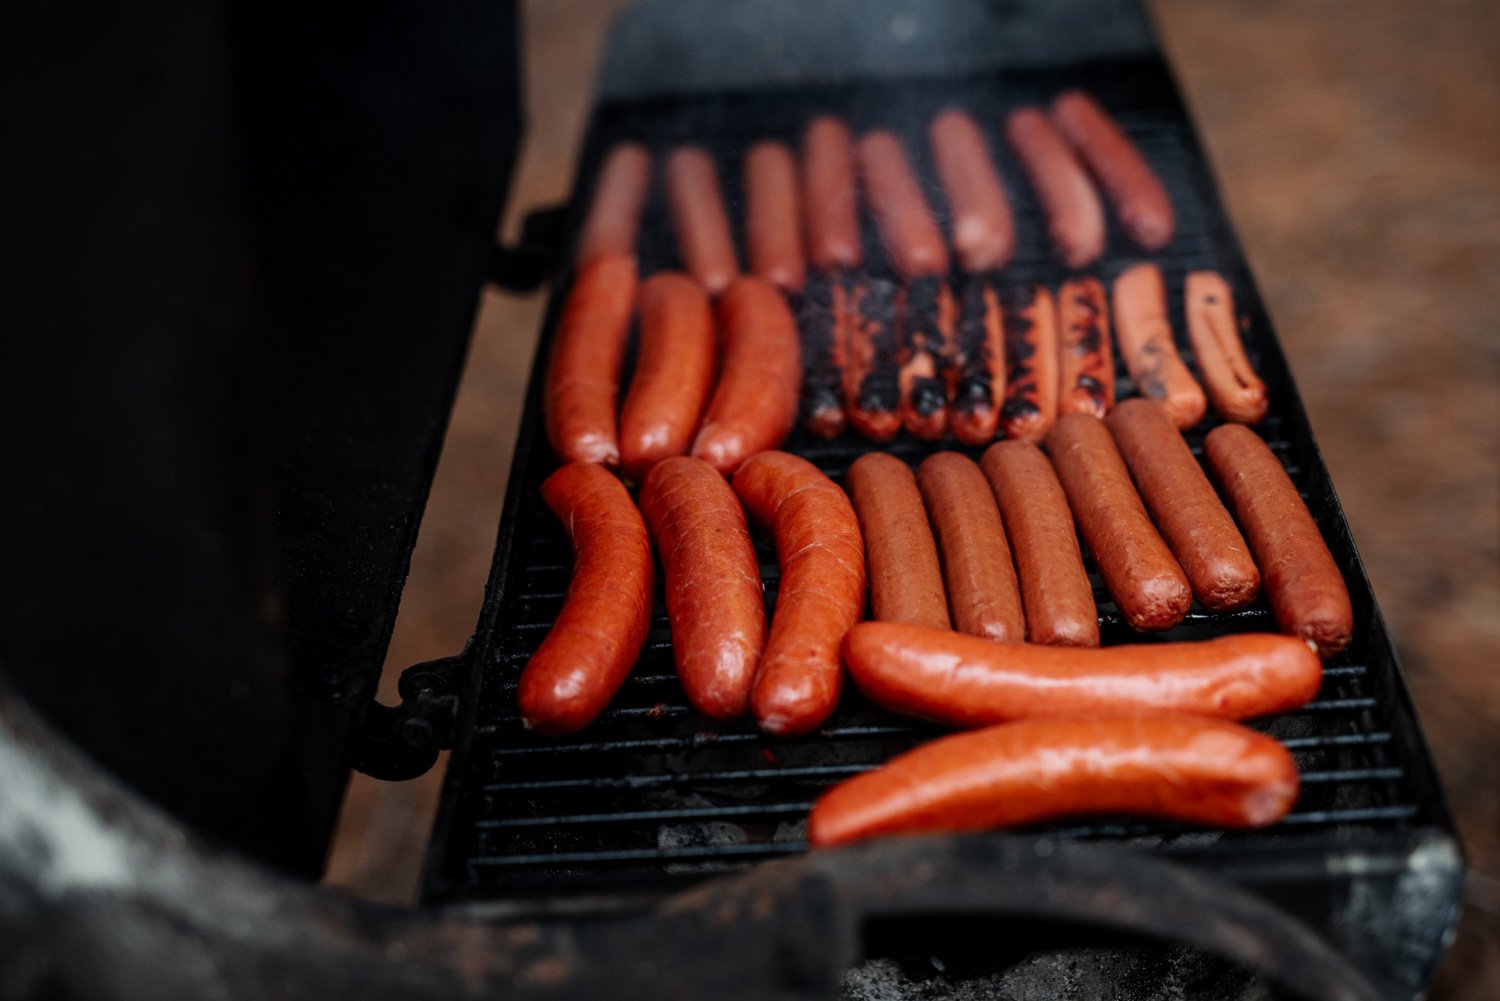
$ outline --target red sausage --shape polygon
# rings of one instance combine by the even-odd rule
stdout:
[[[1167,314],[1165,287],[1160,270],[1153,264],[1138,264],[1126,270],[1115,280],[1113,293],[1116,331],[1120,349],[1137,390],[1144,396],[1161,401],[1179,428],[1190,428],[1202,419],[1207,407],[1206,397],[1177,352]]]
[[[899,290],[892,282],[878,278],[861,278],[852,285],[849,306],[843,328],[845,337],[844,364],[845,395],[849,422],[859,433],[874,441],[883,442],[892,439],[901,428],[898,350]]]
[[[864,542],[873,618],[882,621],[915,624],[946,630],[950,623],[938,553],[915,476],[905,463],[885,453],[871,452],[854,461],[847,474],[844,485],[857,513]]]
[[[861,137],[857,147],[859,169],[866,197],[879,229],[891,264],[905,278],[946,274],[949,267],[947,250],[943,237],[900,142],[895,135],[878,129]]]
[[[999,426],[1006,380],[1003,318],[998,293],[989,281],[971,276],[963,284],[959,299],[954,368],[956,375],[950,419],[953,436],[963,444],[974,446],[983,445],[994,439]]]
[[[687,457],[674,457],[655,464],[642,486],[639,503],[655,540],[664,571],[666,600],[677,672],[689,701],[700,712],[714,719],[729,720],[744,713],[765,639],[765,613],[759,566],[741,504],[724,478],[706,463]]]
[[[1117,217],[1131,238],[1145,250],[1160,250],[1171,242],[1174,229],[1174,214],[1167,192],[1140,152],[1098,103],[1091,97],[1079,91],[1068,91],[1056,98],[1051,106],[1051,119],[1086,163],[1109,197]]]
[[[653,588],[653,569],[649,539],[639,511],[620,482],[600,465],[581,463],[561,467],[541,485],[542,498],[566,530],[574,555],[573,572],[561,610],[550,631],[524,668],[519,687],[520,712],[526,726],[548,736],[574,733],[591,723],[607,706],[628,675],[644,643],[650,622]]]
[[[555,452],[566,462],[595,462],[613,466],[619,462],[616,409],[620,377],[637,285],[635,258],[626,254],[598,257],[579,271],[570,290],[558,328],[545,381],[543,409],[548,438]]]
[[[897,757],[883,767],[835,786],[816,802],[809,819],[809,841],[815,846],[828,846],[878,835],[974,830],[1030,824],[1065,817],[1125,814],[1231,828],[1266,827],[1287,814],[1299,793],[1299,775],[1292,755],[1273,738],[1231,722],[1198,717],[1153,716],[1026,720],[939,739]]]
[[[852,139],[847,126],[836,118],[824,116],[811,121],[804,133],[802,151],[802,197],[809,258],[815,267],[826,269],[854,269],[862,263],[862,246],[859,222]]]
[[[791,151],[781,143],[765,141],[753,145],[746,155],[744,163],[746,241],[751,272],[788,292],[800,292],[805,281],[805,273],[796,162]]]
[[[928,129],[936,168],[946,194],[952,214],[952,242],[961,268],[971,272],[1000,269],[1010,264],[1015,248],[1014,225],[1007,196],[980,128],[971,116],[957,109],[949,109],[936,117]]]
[[[1353,633],[1353,613],[1350,597],[1342,575],[1304,501],[1270,449],[1250,428],[1229,423],[1211,431],[1205,442],[1205,458],[1231,506],[1265,578],[1265,586],[1280,629],[1315,644],[1322,656],[1329,656],[1347,646]]]
[[[1084,413],[1102,418],[1114,405],[1114,364],[1107,304],[1103,287],[1096,278],[1086,277],[1067,281],[1060,287],[1058,298],[1060,341],[1060,381],[1059,414]]]
[[[1007,122],[1006,135],[1027,174],[1048,221],[1049,236],[1061,259],[1070,268],[1081,268],[1097,260],[1104,251],[1106,233],[1103,207],[1092,182],[1063,137],[1044,114],[1035,108],[1022,108],[1012,113]]]
[[[581,267],[602,255],[633,255],[643,209],[650,185],[652,166],[650,153],[638,143],[621,143],[613,148],[602,166],[594,190],[588,214],[578,240],[574,262]]]
[[[1192,604],[1190,584],[1150,519],[1132,483],[1127,468],[1103,422],[1089,415],[1073,414],[1059,420],[1047,437],[1047,448],[1082,535],[1092,551],[1100,573],[1123,617],[1133,629],[1148,631],[1166,630],[1182,621]]]
[[[918,482],[941,548],[943,572],[954,629],[999,642],[1021,642],[1025,637],[1025,619],[1014,567],[996,502],[983,473],[974,462],[956,452],[941,452],[926,458],[917,471]]]
[[[1205,387],[1216,411],[1227,420],[1256,425],[1266,415],[1269,405],[1266,387],[1254,371],[1245,352],[1237,327],[1232,289],[1218,273],[1199,270],[1188,275],[1185,288],[1185,309],[1190,340]]]
[[[774,534],[780,567],[779,591],[768,640],[752,689],[751,709],[761,728],[775,735],[805,734],[822,724],[836,707],[843,684],[838,649],[845,633],[862,615],[865,593],[863,548],[856,515],[845,493],[808,461],[783,452],[763,452],[746,461],[733,478],[733,486],[753,518]]]
[[[849,282],[841,273],[815,272],[807,284],[798,319],[802,348],[803,378],[800,403],[804,425],[814,434],[827,439],[836,438],[846,427],[844,378],[847,335],[845,328],[850,319]]]
[[[680,147],[669,156],[665,168],[669,208],[684,269],[693,275],[711,295],[719,295],[740,272],[728,218],[714,163],[707,151],[697,147]]]
[[[777,447],[795,424],[801,380],[800,349],[795,321],[783,296],[775,287],[755,277],[737,278],[721,295],[717,304],[718,324],[722,339],[722,372],[691,453],[727,475],[753,453]]]
[[[914,279],[906,289],[902,306],[899,382],[902,425],[911,435],[927,441],[943,437],[948,425],[948,402],[954,378],[956,308],[947,283],[937,276]]]
[[[1007,438],[1034,443],[1042,440],[1056,417],[1058,390],[1058,358],[1056,318],[1052,296],[1043,285],[1009,286],[1002,294],[1001,300],[1008,379],[1001,416],[1001,429]]]
[[[709,303],[700,285],[684,274],[663,271],[647,279],[640,287],[639,323],[640,337],[635,374],[623,407],[620,422],[621,467],[632,480],[639,482],[657,460],[687,453],[712,385],[715,366],[715,340]]]

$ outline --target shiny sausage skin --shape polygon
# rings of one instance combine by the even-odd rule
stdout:
[[[997,505],[985,476],[974,462],[956,452],[941,452],[926,458],[917,470],[918,483],[941,549],[943,573],[953,625],[960,632],[999,642],[1021,642],[1025,637],[1025,617],[1014,567]]]
[[[1049,236],[1060,258],[1070,268],[1082,268],[1097,260],[1103,253],[1106,237],[1104,210],[1092,181],[1065,140],[1044,113],[1034,108],[1021,108],[1011,114],[1006,123],[1006,137],[1022,163],[1047,219]]]
[[[846,427],[844,380],[846,340],[845,326],[849,321],[849,282],[840,272],[813,272],[806,286],[798,318],[798,325],[802,348],[803,378],[800,405],[804,426],[814,434],[826,439],[836,438]]]
[[[1190,340],[1205,387],[1216,411],[1227,420],[1254,425],[1266,416],[1269,405],[1268,391],[1249,363],[1239,333],[1231,287],[1219,274],[1209,271],[1199,271],[1188,274],[1185,287],[1185,309]]]
[[[913,280],[905,291],[901,312],[901,336],[899,382],[902,425],[909,433],[923,440],[936,440],[942,437],[948,426],[948,401],[954,380],[956,308],[948,285],[942,278],[931,276]]]
[[[589,462],[564,466],[548,477],[541,486],[542,498],[566,530],[575,557],[572,575],[561,610],[550,631],[524,668],[519,685],[519,706],[526,727],[548,736],[574,733],[590,724],[607,706],[628,675],[641,650],[649,628],[653,590],[653,563],[645,524],[624,486],[603,467]]]
[[[844,633],[863,615],[866,582],[863,547],[856,515],[845,493],[810,462],[783,452],[763,452],[746,461],[733,477],[733,486],[753,518],[774,534],[780,570],[779,591],[767,643],[751,692],[751,709],[761,729],[776,735],[805,734],[822,724],[836,707],[843,684],[839,650]]]
[[[722,372],[692,449],[692,456],[705,460],[726,475],[752,454],[779,446],[795,423],[801,382],[800,348],[795,320],[781,292],[761,279],[747,276],[736,279],[720,296],[717,305],[718,325],[722,343]]]
[[[845,479],[845,488],[856,510],[865,548],[867,573],[871,595],[871,617],[877,620],[948,629],[949,614],[937,549],[915,476],[905,463],[885,453],[870,452],[853,462]]]
[[[884,766],[833,787],[814,804],[808,824],[809,842],[819,848],[880,835],[977,830],[1037,823],[1058,818],[1123,814],[1188,822],[1223,828],[1265,827],[1285,816],[1295,801],[1301,784],[1293,757],[1277,740],[1235,723],[1200,717],[1143,715],[1065,719],[1026,720],[938,739],[895,758]]]
[[[796,161],[792,153],[784,144],[765,140],[751,147],[744,159],[745,211],[745,235],[751,272],[788,292],[799,292],[806,281]]]
[[[1212,611],[1232,611],[1249,605],[1260,592],[1260,575],[1244,539],[1178,429],[1158,402],[1139,398],[1123,401],[1107,418],[1107,425],[1154,521],[1184,571],[1201,606]]]
[[[896,285],[885,279],[866,277],[852,283],[849,306],[843,327],[846,347],[843,353],[846,404],[849,422],[862,436],[878,442],[890,441],[901,428],[898,348],[900,295]]]
[[[855,269],[863,262],[863,251],[859,220],[853,141],[847,126],[835,117],[823,116],[811,121],[804,134],[802,148],[802,201],[809,259],[814,267],[826,269]]]
[[[1092,551],[1100,574],[1122,615],[1132,628],[1143,631],[1165,630],[1181,622],[1191,607],[1192,595],[1189,582],[1145,510],[1118,449],[1102,421],[1089,415],[1073,414],[1059,420],[1047,437],[1047,449],[1082,535]]]
[[[1103,418],[1114,405],[1114,364],[1107,303],[1102,285],[1096,278],[1086,277],[1066,281],[1058,292],[1060,383],[1058,414],[1084,413]]]
[[[636,260],[631,255],[608,255],[595,259],[578,272],[566,301],[549,362],[544,389],[544,422],[551,447],[564,462],[594,462],[614,466],[620,461],[616,411],[620,378],[637,286]]]
[[[1009,286],[1001,295],[1005,357],[1008,368],[1008,378],[1001,414],[1001,429],[1007,438],[1034,443],[1042,440],[1056,417],[1058,390],[1058,353],[1055,309],[1051,293],[1042,285]]]
[[[1091,96],[1075,90],[1066,92],[1056,98],[1051,107],[1052,121],[1085,162],[1110,199],[1117,217],[1130,237],[1145,250],[1162,250],[1171,242],[1175,225],[1173,209],[1165,189],[1140,152],[1107,113]]]
[[[668,157],[665,169],[669,209],[683,266],[715,297],[740,273],[729,221],[714,162],[706,151],[698,147],[679,147]]]
[[[1092,588],[1082,561],[1074,520],[1063,490],[1049,461],[1035,445],[1014,441],[1001,441],[989,447],[980,462],[999,506],[1017,570],[1026,620],[1027,638],[1031,643],[1064,646],[1098,646],[1100,642],[1098,615]]]
[[[938,115],[929,126],[929,138],[937,171],[951,210],[951,238],[961,269],[971,272],[1001,269],[1010,263],[1015,251],[1014,225],[1008,198],[981,130],[972,117],[961,110],[950,109]]]
[[[1353,614],[1350,597],[1342,575],[1308,509],[1277,458],[1255,432],[1241,425],[1227,424],[1208,433],[1204,450],[1207,463],[1229,502],[1263,574],[1265,586],[1279,628],[1313,643],[1325,658],[1345,648],[1353,635]]]
[[[676,457],[657,462],[641,486],[640,505],[660,554],[676,669],[690,703],[705,716],[724,721],[744,714],[765,640],[766,624],[759,565],[740,502],[724,478],[706,463],[687,457]]]
[[[956,378],[949,422],[954,437],[963,444],[974,446],[983,445],[993,440],[998,429],[1006,379],[1003,318],[998,293],[989,279],[972,276],[964,281],[960,290],[954,364]]]
[[[660,272],[642,282],[639,295],[639,345],[635,372],[620,417],[620,449],[622,470],[638,484],[656,461],[688,452],[712,386],[716,363],[715,338],[709,302],[699,283],[682,273]]]
[[[1153,264],[1138,264],[1124,271],[1114,282],[1113,297],[1116,335],[1120,349],[1137,390],[1142,396],[1162,401],[1178,428],[1188,428],[1198,423],[1206,413],[1207,401],[1202,390],[1178,354],[1167,314],[1165,287],[1160,270]]]
[[[947,246],[900,141],[889,131],[877,130],[861,136],[856,148],[859,171],[867,201],[878,226],[887,255],[893,267],[906,279],[947,273],[949,266]]]
[[[640,222],[651,181],[652,159],[646,148],[636,143],[621,143],[612,149],[600,170],[587,215],[577,243],[575,262],[580,268],[598,257],[608,255],[629,255],[635,252]]]

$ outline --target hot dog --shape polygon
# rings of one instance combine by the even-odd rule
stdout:
[[[956,347],[953,367],[956,375],[950,418],[952,433],[957,440],[971,446],[983,445],[994,439],[998,429],[1006,381],[1003,318],[998,294],[990,281],[975,276],[964,280],[959,297],[959,313],[956,325]]]
[[[745,234],[751,272],[788,292],[801,291],[805,281],[805,271],[796,162],[791,151],[781,143],[764,141],[756,144],[747,152],[744,163],[745,205]]]
[[[1158,402],[1139,398],[1124,401],[1107,418],[1108,427],[1154,520],[1190,582],[1195,597],[1204,608],[1221,612],[1248,606],[1260,592],[1260,576],[1247,544],[1177,428]]]
[[[1100,636],[1093,591],[1082,561],[1074,520],[1062,488],[1047,458],[1032,444],[1005,440],[989,447],[980,463],[998,503],[1015,561],[1026,619],[1027,639],[1036,644],[1071,646],[1099,646]]]
[[[905,463],[885,453],[871,452],[853,462],[844,485],[857,513],[864,542],[873,619],[883,621],[916,624],[945,630],[950,623],[938,553],[915,477]]]
[[[849,423],[864,436],[875,441],[889,441],[901,428],[898,350],[899,290],[892,282],[878,278],[862,278],[853,283],[843,329],[845,337],[844,363],[845,395]]]
[[[1051,107],[1051,119],[1082,158],[1108,195],[1118,219],[1134,241],[1147,250],[1160,250],[1170,243],[1175,228],[1173,209],[1164,187],[1135,146],[1093,98],[1079,91],[1068,91],[1057,97]]]
[[[802,151],[802,200],[809,258],[815,267],[825,269],[852,269],[861,265],[863,254],[859,222],[853,146],[848,128],[836,118],[822,116],[811,122],[804,133]]]
[[[1219,274],[1209,271],[1199,271],[1188,274],[1185,290],[1185,309],[1190,340],[1205,387],[1216,411],[1227,420],[1250,424],[1258,423],[1266,414],[1269,404],[1266,387],[1251,367],[1238,332],[1232,290]]]
[[[802,347],[803,381],[801,395],[801,409],[804,425],[815,435],[831,439],[842,433],[846,424],[844,385],[844,354],[847,338],[844,328],[849,320],[849,290],[847,280],[839,273],[815,272],[807,284],[800,311],[798,324]]]
[[[1012,113],[1006,123],[1006,135],[1027,174],[1048,221],[1048,233],[1059,256],[1069,268],[1081,268],[1097,260],[1103,252],[1106,238],[1105,217],[1099,196],[1085,169],[1045,114],[1034,108],[1022,108]]]
[[[640,287],[639,323],[640,335],[635,374],[623,406],[620,421],[620,448],[622,469],[634,481],[639,483],[655,462],[666,457],[685,454],[691,444],[712,385],[715,368],[715,339],[709,303],[699,283],[684,274],[662,271],[648,278]]]
[[[917,480],[941,549],[943,573],[954,629],[997,642],[1021,642],[1025,637],[1025,617],[1014,568],[996,502],[983,473],[974,462],[955,452],[941,452],[927,458],[918,469]]]
[[[669,209],[684,269],[693,275],[711,295],[719,295],[740,272],[728,218],[714,163],[707,151],[697,147],[679,147],[668,157],[665,169]]]
[[[1204,394],[1177,352],[1167,314],[1165,287],[1160,270],[1153,264],[1138,264],[1124,271],[1114,282],[1113,294],[1116,334],[1121,352],[1138,391],[1144,396],[1162,401],[1178,428],[1190,428],[1201,420],[1208,406]]]
[[[653,589],[653,569],[649,539],[639,511],[620,482],[600,465],[580,463],[561,467],[542,483],[542,497],[567,532],[574,554],[573,572],[561,610],[548,634],[524,668],[519,685],[519,708],[525,725],[545,735],[571,734],[588,725],[604,710],[629,673],[643,645],[649,627]]]
[[[544,390],[544,422],[552,449],[566,462],[595,462],[613,466],[620,461],[616,412],[619,383],[637,285],[635,257],[627,255],[608,255],[596,258],[578,272],[563,311],[549,363]]]
[[[1058,354],[1055,310],[1051,293],[1042,285],[1009,286],[1001,295],[1005,356],[1008,369],[1008,378],[1001,415],[1001,429],[1007,438],[1030,442],[1040,442],[1055,420],[1058,394]]]
[[[700,712],[714,719],[729,720],[744,713],[765,638],[765,613],[759,566],[742,508],[732,489],[718,472],[698,459],[679,457],[662,460],[653,467],[641,487],[640,506],[656,542],[665,576],[665,591],[676,669],[690,703]]]
[[[1345,648],[1353,634],[1353,611],[1345,581],[1310,513],[1277,458],[1255,433],[1242,425],[1228,424],[1210,431],[1204,444],[1207,464],[1224,493],[1262,571],[1266,589],[1279,628],[1315,644],[1322,655],[1329,656]]]
[[[1103,287],[1097,279],[1086,277],[1066,281],[1058,292],[1060,381],[1059,415],[1081,412],[1102,418],[1114,406],[1114,360],[1111,342],[1107,303]]]
[[[862,615],[865,593],[863,546],[855,513],[843,491],[808,461],[782,452],[763,452],[746,461],[733,477],[733,486],[753,518],[774,534],[780,569],[779,592],[767,643],[752,689],[751,709],[762,730],[779,735],[805,734],[820,725],[835,708],[843,683],[838,649],[844,634]]]
[[[971,116],[957,109],[950,109],[938,115],[929,126],[929,138],[937,171],[947,197],[952,216],[951,229],[952,243],[962,269],[973,272],[1004,268],[1012,260],[1015,247],[1014,225],[1007,195],[980,128]]]
[[[1189,582],[1147,514],[1117,448],[1103,422],[1089,415],[1073,414],[1059,420],[1047,437],[1047,449],[1082,535],[1092,551],[1100,573],[1122,615],[1132,628],[1144,631],[1166,630],[1182,621],[1192,604]]]
[[[900,142],[895,135],[887,131],[877,130],[862,136],[855,150],[865,196],[875,218],[891,265],[906,279],[946,274],[949,266],[947,250],[943,237]]]
[[[650,153],[638,143],[621,143],[611,150],[598,175],[588,213],[577,243],[575,262],[580,268],[601,255],[633,255],[642,213],[650,185],[652,165]]]
[[[956,311],[949,287],[943,279],[930,276],[913,280],[907,287],[902,308],[899,382],[902,425],[911,434],[926,441],[942,438],[948,423],[948,400],[952,388]]]
[[[1072,816],[1126,814],[1235,828],[1268,826],[1288,813],[1301,786],[1293,756],[1274,739],[1231,722],[1190,716],[1122,716],[1107,718],[1027,720],[942,738],[895,758],[885,766],[835,786],[816,801],[808,822],[809,842],[821,847],[887,834],[973,830],[1019,825]]]

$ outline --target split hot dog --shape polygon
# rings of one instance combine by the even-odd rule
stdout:
[[[1190,428],[1202,419],[1207,407],[1207,398],[1176,350],[1167,313],[1165,286],[1160,270],[1153,264],[1138,264],[1124,271],[1114,282],[1113,295],[1116,334],[1120,349],[1137,390],[1142,396],[1162,401],[1178,428]]]
[[[1266,387],[1254,371],[1245,352],[1239,333],[1231,287],[1218,273],[1199,270],[1188,275],[1185,288],[1185,306],[1189,335],[1206,390],[1217,412],[1227,420],[1256,425],[1266,415],[1269,403]]]

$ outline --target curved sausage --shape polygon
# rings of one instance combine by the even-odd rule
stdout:
[[[844,360],[845,397],[849,422],[861,435],[878,442],[889,441],[901,428],[898,349],[899,289],[890,281],[872,277],[859,279],[852,284],[849,307],[844,324],[845,343]]]
[[[1104,110],[1091,96],[1075,90],[1066,92],[1056,98],[1051,107],[1051,118],[1067,140],[1080,155],[1109,197],[1117,217],[1131,238],[1146,250],[1161,250],[1171,242],[1175,224],[1172,205],[1165,189],[1138,149]]]
[[[566,462],[595,462],[613,466],[620,461],[616,409],[621,372],[637,285],[636,260],[627,254],[598,257],[579,271],[566,301],[549,362],[544,389],[543,412],[548,439],[557,455]]]
[[[815,272],[807,283],[798,319],[798,326],[801,339],[803,376],[800,405],[804,426],[814,434],[827,439],[837,437],[846,427],[844,373],[847,336],[844,328],[849,321],[849,289],[847,280],[839,273]]]
[[[815,267],[826,269],[854,269],[862,263],[863,255],[858,209],[852,137],[846,125],[835,117],[823,116],[811,121],[804,134],[802,148],[802,200],[809,258]]]
[[[740,503],[726,480],[708,464],[688,457],[674,457],[655,464],[641,487],[640,507],[655,539],[664,573],[666,601],[677,673],[692,707],[712,719],[727,720],[744,714],[765,639],[766,623],[759,565]]]
[[[1138,264],[1124,271],[1114,282],[1113,294],[1116,334],[1120,349],[1137,390],[1144,396],[1162,401],[1178,428],[1190,428],[1202,419],[1207,407],[1206,397],[1177,352],[1167,314],[1165,287],[1160,270],[1154,264]]]
[[[1123,617],[1132,628],[1143,631],[1165,630],[1181,622],[1190,608],[1193,596],[1187,579],[1149,517],[1131,481],[1130,475],[1105,425],[1095,417],[1075,414],[1059,420],[1047,437],[1047,449],[1083,537],[1093,553],[1099,572]]]
[[[1025,618],[1016,575],[996,501],[983,472],[974,462],[956,452],[941,452],[924,459],[917,472],[918,483],[941,549],[943,573],[955,630],[999,642],[1019,642],[1025,639]]]
[[[952,243],[962,269],[973,272],[1003,268],[1011,262],[1015,248],[1014,224],[1007,195],[981,130],[972,117],[961,110],[950,109],[938,115],[929,126],[929,138],[937,171],[950,206]]]
[[[724,290],[717,303],[718,325],[722,340],[722,372],[692,449],[692,455],[708,462],[722,473],[730,473],[751,454],[780,445],[795,423],[801,382],[800,349],[795,321],[781,292],[765,281],[749,276],[738,278]]]
[[[805,281],[805,271],[796,162],[792,153],[784,144],[763,140],[751,147],[744,159],[745,209],[745,236],[751,272],[788,292],[801,291]]]
[[[1006,135],[1028,176],[1047,219],[1049,236],[1060,258],[1070,268],[1081,268],[1097,260],[1103,253],[1106,237],[1104,211],[1097,192],[1085,169],[1045,114],[1034,108],[1021,108],[1011,114],[1006,123]]]
[[[1127,814],[1228,828],[1265,827],[1288,813],[1299,792],[1299,775],[1292,755],[1273,738],[1231,722],[1187,716],[1122,716],[1108,718],[1027,720],[942,738],[899,756],[881,768],[846,781],[825,793],[814,805],[807,825],[810,843],[822,847],[879,835],[989,829],[1078,816]]]
[[[665,168],[669,209],[684,270],[692,274],[711,295],[719,295],[740,272],[730,226],[714,162],[706,151],[698,147],[679,147],[669,156]]]
[[[1228,423],[1208,433],[1204,450],[1207,463],[1229,502],[1264,575],[1265,586],[1279,628],[1315,644],[1322,656],[1329,656],[1347,646],[1353,633],[1353,611],[1345,581],[1305,503],[1270,448],[1250,428]]]
[[[915,477],[905,463],[885,453],[865,453],[850,466],[844,484],[857,514],[865,548],[867,573],[871,596],[871,615],[875,620],[923,625],[946,630],[950,623],[937,549]]]
[[[909,433],[923,440],[938,440],[946,432],[948,421],[948,401],[954,380],[955,305],[947,282],[935,275],[913,280],[906,289],[902,310],[899,381],[902,425]]]
[[[621,143],[612,149],[600,170],[588,212],[577,243],[574,262],[581,267],[602,255],[629,255],[634,253],[642,214],[650,186],[652,167],[651,156],[644,146],[637,143]]]
[[[1158,402],[1139,398],[1124,401],[1107,417],[1107,425],[1156,524],[1190,582],[1195,597],[1204,608],[1216,611],[1230,611],[1248,606],[1260,592],[1260,574],[1240,532],[1186,442]]]
[[[949,267],[947,248],[940,230],[899,140],[890,131],[876,130],[861,136],[856,148],[860,174],[867,200],[875,219],[892,266],[905,278],[946,274]]]
[[[622,409],[620,421],[620,449],[622,470],[634,481],[639,483],[654,463],[666,457],[685,454],[691,444],[711,388],[715,370],[715,339],[709,303],[700,285],[688,276],[673,272],[660,272],[643,281],[639,291],[639,343],[636,370]]]
[[[1032,444],[1006,440],[990,446],[980,461],[1000,509],[1017,569],[1029,641],[1036,644],[1068,646],[1098,646],[1100,642],[1098,615],[1092,588],[1082,561],[1074,520],[1062,488],[1048,459]]]
[[[1094,277],[1071,279],[1062,285],[1058,294],[1060,383],[1058,414],[1085,413],[1102,418],[1114,405],[1114,362],[1106,297],[1102,284]]]
[[[959,300],[954,367],[956,375],[949,423],[955,438],[963,444],[974,446],[983,445],[993,440],[999,427],[1006,377],[1003,320],[999,297],[992,283],[984,279],[969,277],[962,285]]]
[[[603,711],[623,683],[640,653],[649,627],[653,592],[653,569],[649,539],[640,514],[623,485],[601,465],[580,463],[562,467],[542,482],[542,498],[566,530],[574,555],[573,571],[562,607],[549,633],[525,666],[519,684],[519,708],[526,727],[546,735],[563,735],[583,729]]]
[[[1188,274],[1185,287],[1185,309],[1190,340],[1207,393],[1216,411],[1227,420],[1250,424],[1257,424],[1268,413],[1269,401],[1266,387],[1254,371],[1245,352],[1238,330],[1231,287],[1219,274],[1209,271],[1199,271]]]
[[[733,486],[753,518],[774,534],[780,569],[779,591],[767,643],[751,692],[751,709],[762,730],[781,736],[807,733],[822,724],[836,707],[842,686],[839,646],[845,633],[862,616],[865,594],[863,547],[856,515],[845,493],[808,461],[782,452],[762,452],[744,463],[733,478]]]
[[[1034,443],[1042,440],[1056,418],[1058,390],[1058,358],[1056,318],[1052,296],[1043,285],[1009,286],[1001,295],[1005,356],[1008,369],[1008,378],[1001,414],[1001,429],[1007,438]]]

